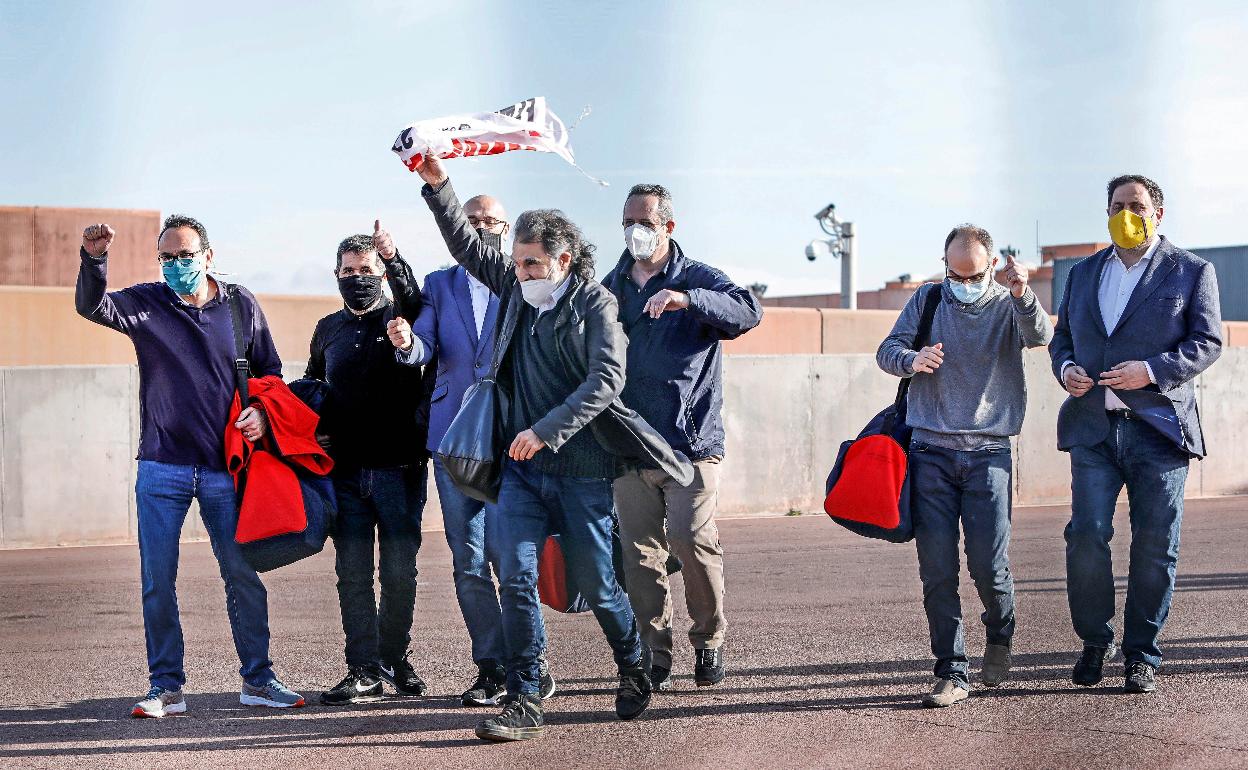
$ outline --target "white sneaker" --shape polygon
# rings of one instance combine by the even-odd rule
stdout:
[[[157,686],[153,686],[142,700],[136,703],[132,709],[131,716],[139,718],[161,718],[169,714],[176,714],[185,713],[187,709],[185,700],[181,690],[173,691]]]
[[[936,679],[931,692],[922,695],[922,703],[925,707],[934,708],[941,708],[950,706],[967,698],[970,694],[965,687],[955,681],[947,679]]]

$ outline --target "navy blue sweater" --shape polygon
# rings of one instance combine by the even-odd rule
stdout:
[[[720,270],[685,257],[677,242],[672,239],[670,259],[663,272],[651,279],[645,287],[638,287],[629,276],[634,260],[626,250],[617,265],[602,282],[619,300],[621,322],[629,338],[626,383],[622,396],[623,403],[636,411],[675,448],[695,461],[725,454],[725,437],[722,416],[722,340],[736,338],[761,323],[762,309],[749,290],[736,285]],[[656,320],[641,312],[646,300],[664,288],[688,294],[691,303],[687,309],[665,312]]]
[[[245,288],[215,279],[220,292],[201,309],[185,302],[163,282],[141,284],[106,293],[107,254],[98,259],[82,251],[76,290],[76,309],[83,317],[128,335],[134,346],[139,366],[141,426],[138,459],[226,470],[223,436],[235,390],[235,345],[226,295],[236,290],[241,298],[245,345],[252,376],[281,375],[281,363],[264,316],[253,295]]]

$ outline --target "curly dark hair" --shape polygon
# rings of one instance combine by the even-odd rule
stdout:
[[[1126,184],[1137,183],[1143,185],[1148,193],[1154,208],[1162,208],[1164,204],[1164,195],[1159,185],[1151,179],[1142,175],[1134,174],[1116,176],[1107,183],[1107,206],[1111,205],[1114,192],[1117,188]]]
[[[336,263],[335,272],[341,269],[343,255],[352,252],[362,255],[366,255],[370,253],[376,253],[372,236],[364,234],[356,234],[343,239],[338,246],[336,256]]]
[[[593,278],[595,274],[594,245],[586,240],[581,230],[562,211],[554,209],[538,209],[524,212],[516,220],[514,229],[516,243],[540,244],[544,252],[554,260],[565,251],[572,255],[570,271],[585,280]]]
[[[196,219],[189,216],[178,214],[171,214],[164,220],[161,231],[158,235],[158,242],[167,230],[183,227],[189,228],[196,232],[200,239],[200,245],[201,249],[206,249],[210,247],[210,243],[206,229],[203,224]]]

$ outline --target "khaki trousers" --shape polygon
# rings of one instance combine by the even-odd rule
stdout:
[[[690,487],[681,487],[663,471],[647,469],[628,473],[615,481],[614,496],[620,524],[626,587],[643,641],[653,650],[654,664],[671,668],[673,642],[671,597],[666,566],[671,552],[682,562],[688,612],[692,622],[688,638],[695,649],[716,649],[722,644],[725,635],[723,553],[715,520],[720,457],[694,462],[695,476]]]

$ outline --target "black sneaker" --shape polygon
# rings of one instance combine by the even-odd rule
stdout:
[[[539,696],[543,701],[553,696],[557,689],[555,681],[549,670],[549,666],[544,656],[538,660],[539,668]]]
[[[616,713],[621,720],[631,720],[643,713],[651,701],[652,689],[650,674],[653,659],[651,651],[643,643],[641,660],[635,668],[619,668],[620,681],[616,696]]]
[[[496,741],[520,741],[541,737],[544,733],[544,722],[541,701],[537,694],[508,695],[504,702],[504,708],[498,716],[481,722],[475,729],[476,735],[483,740]]]
[[[497,706],[503,701],[505,694],[505,669],[492,659],[487,659],[480,662],[478,677],[468,690],[463,693],[461,701],[464,706],[475,707],[486,707]]]
[[[321,695],[321,703],[333,706],[376,701],[381,699],[383,692],[383,686],[376,672],[364,667],[352,667],[345,678],[335,686]]]
[[[726,677],[721,649],[703,649],[695,650],[695,679],[697,687],[711,686],[719,683]]]
[[[379,667],[380,677],[391,685],[399,696],[423,696],[427,689],[426,683],[416,674],[408,659],[409,653],[404,653],[403,657],[396,661],[387,662],[383,661]]]
[[[1126,664],[1125,691],[1129,693],[1149,693],[1155,691],[1155,670],[1149,663],[1137,661]]]
[[[660,691],[665,691],[670,690],[673,686],[673,682],[671,679],[671,672],[669,667],[665,667],[655,663],[651,668],[650,676],[653,690]]]
[[[1106,647],[1085,645],[1079,659],[1073,668],[1072,679],[1073,683],[1082,686],[1094,686],[1102,680],[1104,663],[1112,659],[1117,654],[1117,646],[1112,642]]]

